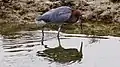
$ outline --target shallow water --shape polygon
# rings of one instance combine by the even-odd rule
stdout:
[[[49,48],[44,48],[44,46],[40,44],[41,40],[41,31],[39,30],[35,31],[24,31],[16,33],[16,35],[6,36],[0,36],[0,67],[42,67],[40,66],[45,67],[120,67],[120,63],[119,65],[120,59],[120,38],[118,37],[107,36],[101,37],[90,36],[86,35],[74,34],[67,34],[61,33],[60,37],[61,45],[64,49],[69,49],[73,48],[78,50],[79,52],[80,50],[81,42],[83,42],[83,47],[82,51],[83,57],[79,57],[82,59],[79,61],[76,60],[75,62],[69,61],[71,62],[62,63],[55,61],[51,61],[52,58],[47,57],[39,56],[37,54],[38,51],[42,51],[41,52],[48,49]],[[46,31],[45,34],[45,40],[47,41],[43,42],[50,48],[54,48],[59,46],[56,36],[57,31]]]

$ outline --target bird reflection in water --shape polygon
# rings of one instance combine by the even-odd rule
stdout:
[[[67,63],[76,62],[76,61],[80,62],[83,57],[82,51],[83,43],[82,41],[81,43],[80,52],[78,49],[72,48],[66,49],[62,47],[60,42],[60,38],[58,38],[59,46],[54,48],[47,48],[47,49],[43,51],[39,51],[37,52],[37,56],[40,56],[49,58],[50,61],[62,63]]]

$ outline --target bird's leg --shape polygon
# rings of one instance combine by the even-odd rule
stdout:
[[[44,45],[45,48],[48,48],[46,44],[45,46],[43,42],[44,42],[44,25],[42,28],[42,39],[41,44]]]
[[[61,29],[62,25],[59,25],[57,37],[58,38],[59,46],[61,46],[60,42],[59,33]]]
[[[59,37],[59,33],[61,29],[62,25],[59,25],[57,37]]]
[[[80,27],[81,31],[82,34],[83,32],[83,26],[82,28],[83,24],[82,26],[83,19],[81,15],[79,18]]]
[[[43,40],[44,42],[44,25],[42,28],[42,39],[41,44],[44,45]]]
[[[61,44],[60,39],[61,38],[57,37],[58,39],[59,47],[61,47]]]
[[[82,34],[83,32],[83,30],[82,23],[80,23],[81,31]]]

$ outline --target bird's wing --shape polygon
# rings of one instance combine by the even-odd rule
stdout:
[[[50,20],[50,16],[54,13],[54,9],[51,9],[51,10],[47,12],[42,15],[38,15],[40,16],[36,17],[36,21],[41,21],[41,20],[45,21],[46,20]]]
[[[46,21],[58,23],[59,22],[60,23],[61,21],[61,23],[68,20],[70,18],[71,14],[71,8],[66,6],[61,6],[63,7],[59,7],[55,9],[53,9],[45,13],[41,16],[38,17],[39,20],[45,20]]]
[[[50,18],[52,20],[50,21],[57,22],[62,22],[66,21],[70,18],[72,11],[71,13],[71,8],[69,7],[64,6],[62,7],[56,8],[54,12],[53,13]]]

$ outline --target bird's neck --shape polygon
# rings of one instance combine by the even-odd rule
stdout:
[[[67,23],[76,23],[77,22],[79,18],[75,17],[77,16],[72,15],[71,16],[67,21]]]

